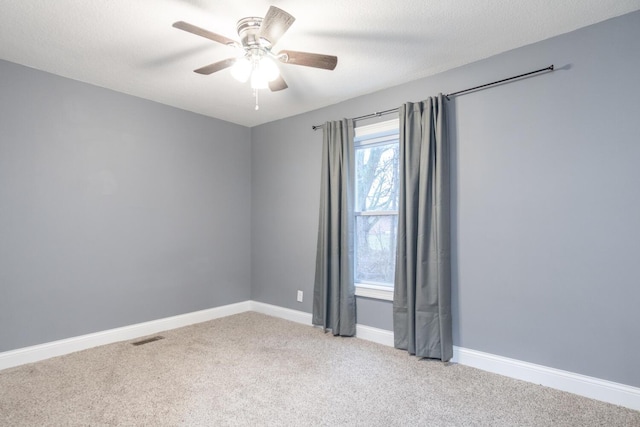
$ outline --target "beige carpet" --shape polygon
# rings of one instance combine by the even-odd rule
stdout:
[[[0,371],[0,424],[4,426],[129,425],[174,426],[274,425],[291,426],[318,425],[399,426],[410,425],[435,426],[640,426],[640,412],[635,411],[462,366],[417,359],[402,351],[354,338],[334,338],[318,329],[250,312],[162,333],[165,339],[138,346],[121,342],[36,363]]]

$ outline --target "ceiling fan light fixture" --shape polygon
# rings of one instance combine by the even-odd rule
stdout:
[[[275,62],[271,58],[267,56],[263,56],[260,60],[257,68],[267,81],[270,82],[274,80],[279,77],[280,73],[279,69]]]
[[[268,83],[278,78],[280,74],[279,68],[272,59],[265,55],[257,55],[252,58],[251,85],[252,89],[265,89],[268,87]]]
[[[244,83],[248,81],[251,75],[253,66],[250,60],[246,56],[238,59],[235,63],[231,68],[231,73],[234,78],[240,82]]]
[[[266,89],[268,86],[268,82],[261,73],[255,71],[251,74],[251,88],[254,89]]]

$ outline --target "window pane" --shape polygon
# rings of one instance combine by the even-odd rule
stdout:
[[[398,156],[399,146],[397,140],[387,144],[368,147],[364,146],[356,149],[356,202],[355,209],[360,212],[377,210],[384,211],[397,211],[398,195]]]
[[[364,215],[356,217],[356,245],[355,278],[356,282],[374,282],[393,286],[394,279],[397,223],[397,215]]]

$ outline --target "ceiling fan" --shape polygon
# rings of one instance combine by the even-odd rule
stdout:
[[[279,91],[288,88],[286,83],[280,74],[276,61],[286,64],[299,65],[329,70],[335,69],[338,60],[336,56],[288,50],[283,50],[277,53],[272,52],[273,47],[296,19],[288,13],[274,6],[270,6],[265,18],[255,17],[248,17],[240,19],[237,24],[237,31],[240,38],[240,43],[234,40],[183,21],[174,22],[174,27],[234,48],[238,49],[238,55],[199,68],[193,71],[200,74],[208,75],[230,67],[232,75],[241,82],[251,81],[251,86],[255,92],[257,110],[257,90],[268,87],[272,91]]]

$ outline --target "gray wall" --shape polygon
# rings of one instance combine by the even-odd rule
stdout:
[[[416,101],[439,92],[446,93],[553,64],[561,70],[456,98],[450,106],[454,120],[453,137],[454,340],[456,345],[640,387],[640,370],[636,364],[640,353],[640,271],[637,267],[640,254],[640,93],[640,12],[636,12],[428,78],[252,129],[252,299],[310,312],[313,282],[318,211],[321,132],[311,131],[312,124],[392,108],[406,101]],[[358,298],[358,323],[391,329],[391,304]],[[295,303],[296,289],[305,291],[304,303]]]
[[[246,300],[250,298],[250,129],[8,63],[0,60],[0,352],[16,348]]]

